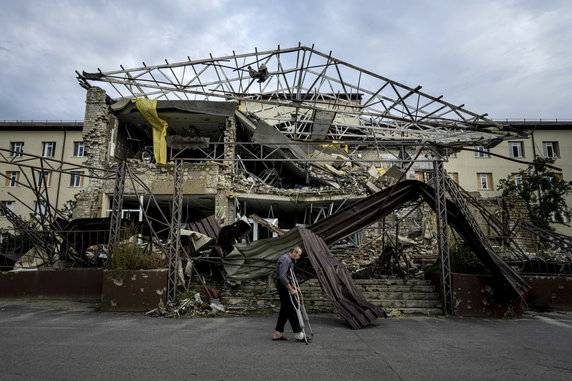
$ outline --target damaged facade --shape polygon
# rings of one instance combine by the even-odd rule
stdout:
[[[367,303],[353,290],[348,271],[359,271],[386,258],[388,264],[407,247],[409,254],[397,260],[408,276],[420,270],[412,259],[434,261],[440,256],[442,266],[449,266],[447,218],[459,220],[467,240],[486,241],[470,214],[465,200],[457,196],[451,208],[445,194],[460,194],[447,175],[443,164],[465,147],[494,146],[506,140],[524,137],[483,116],[422,92],[421,87],[411,88],[304,46],[293,48],[105,72],[78,74],[78,81],[87,91],[83,136],[90,181],[77,198],[73,220],[110,218],[109,243],[123,222],[129,220],[149,226],[153,241],[168,255],[171,289],[199,268],[199,259],[214,258],[221,276],[238,282],[272,272],[274,257],[295,244],[305,244],[312,266],[327,293],[322,276],[344,286],[353,301],[340,301],[333,287],[332,298],[341,303],[338,309],[351,308],[346,318],[358,327],[383,314],[380,309]],[[478,253],[508,286],[514,298],[527,289],[518,276],[498,261],[488,243]],[[412,178],[424,179],[434,187],[434,193],[401,189]],[[450,267],[443,270],[444,308],[451,312]],[[362,205],[377,194],[378,201],[375,212]],[[237,268],[257,257],[257,262],[245,271]],[[362,204],[353,216],[351,207]],[[330,226],[331,221],[337,221],[344,226]],[[448,209],[460,211],[454,217]]]

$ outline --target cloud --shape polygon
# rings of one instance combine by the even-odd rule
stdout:
[[[384,1],[294,1],[280,2],[245,0],[238,2],[227,0],[193,1],[175,0],[159,3],[155,1],[71,1],[55,0],[48,2],[22,0],[3,5],[0,24],[0,120],[59,119],[83,119],[85,91],[76,84],[75,71],[117,70],[122,65],[127,68],[163,63],[165,59],[171,62],[225,55],[272,49],[315,44],[315,48],[352,64],[412,87],[422,85],[425,92],[435,96],[443,95],[453,104],[465,103],[469,110],[499,118],[572,118],[567,108],[570,97],[572,50],[572,6],[566,1],[498,1],[490,0],[461,2],[450,0],[431,2],[416,0],[406,2]]]

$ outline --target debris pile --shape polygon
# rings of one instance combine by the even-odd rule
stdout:
[[[176,303],[168,303],[165,305],[161,305],[154,309],[146,312],[146,316],[156,317],[177,318],[187,317],[188,318],[218,315],[227,313],[225,306],[221,302],[217,291],[213,289],[208,289],[210,296],[205,292],[190,291],[179,295],[178,302]],[[218,296],[217,298],[211,297],[214,295]]]

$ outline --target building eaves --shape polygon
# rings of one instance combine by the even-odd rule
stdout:
[[[43,131],[48,130],[83,130],[83,121],[0,121],[0,130],[39,130]]]

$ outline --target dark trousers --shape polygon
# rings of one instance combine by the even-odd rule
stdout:
[[[281,305],[275,330],[279,332],[284,332],[284,328],[287,320],[289,321],[291,326],[294,333],[302,332],[299,321],[288,290],[280,281],[277,281],[277,289],[280,299]],[[294,299],[294,303],[296,302]]]

